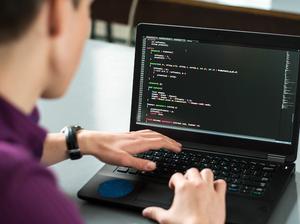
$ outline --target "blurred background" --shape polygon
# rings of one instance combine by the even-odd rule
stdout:
[[[300,0],[107,0],[97,0],[93,2],[92,11],[93,26],[92,33],[92,39],[96,39],[105,40],[109,42],[116,42],[130,45],[134,45],[135,28],[138,23],[143,22],[162,23],[180,25],[230,29],[287,34],[294,35],[300,35]]]

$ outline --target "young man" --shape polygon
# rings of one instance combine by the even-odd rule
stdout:
[[[2,0],[0,10],[0,183],[0,222],[7,224],[13,223],[50,224],[73,224],[82,223],[78,212],[75,207],[63,194],[58,188],[53,176],[46,166],[68,159],[66,139],[64,134],[48,134],[37,125],[38,115],[35,105],[40,97],[50,99],[60,97],[65,93],[79,62],[82,49],[89,32],[90,20],[89,16],[90,0]],[[224,181],[214,181],[213,175],[210,170],[203,170],[200,174],[197,169],[189,169],[185,175],[177,173],[171,179],[169,185],[175,192],[174,202],[169,210],[158,208],[148,208],[143,211],[144,216],[156,220],[160,223],[187,223],[191,224],[224,223],[225,217],[225,193],[226,185]],[[155,163],[136,158],[131,155],[153,149],[165,148],[178,153],[181,149],[181,145],[173,140],[158,133],[146,130],[136,132],[115,134],[80,130],[76,136],[82,154],[95,156],[100,160],[107,163],[132,167],[143,170],[155,170]]]

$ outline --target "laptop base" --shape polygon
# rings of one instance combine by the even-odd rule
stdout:
[[[173,192],[168,187],[168,180],[157,179],[138,176],[133,176],[126,174],[115,173],[117,166],[106,165],[101,169],[97,173],[78,193],[78,197],[85,200],[96,202],[104,204],[132,209],[140,212],[145,208],[151,206],[158,206],[167,209],[170,207],[173,199]],[[255,224],[266,223],[270,216],[276,204],[289,182],[294,172],[294,164],[288,170],[287,168],[285,175],[281,174],[279,179],[274,177],[272,186],[271,187],[272,190],[266,194],[264,198],[255,198],[227,193],[226,203],[227,207],[227,223],[232,223]],[[131,191],[127,191],[127,194],[119,197],[115,195],[110,195],[104,191],[101,191],[101,186],[106,183],[113,183],[111,186],[111,191],[113,187],[119,187],[118,182],[124,187],[127,183],[132,186]]]

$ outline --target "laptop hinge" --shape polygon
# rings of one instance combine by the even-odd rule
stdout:
[[[285,163],[286,157],[281,155],[272,154],[268,154],[267,159],[269,160],[267,161],[281,163]]]

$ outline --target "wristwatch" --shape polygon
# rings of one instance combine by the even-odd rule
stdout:
[[[82,156],[82,155],[79,148],[77,137],[77,133],[81,130],[83,130],[83,128],[79,126],[75,125],[77,126],[67,126],[62,129],[61,133],[63,133],[65,134],[66,142],[67,147],[69,156],[71,160],[77,160],[83,157]]]

